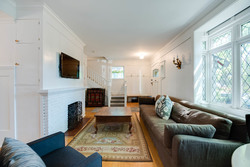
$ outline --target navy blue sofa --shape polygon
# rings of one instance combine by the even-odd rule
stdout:
[[[47,167],[101,167],[102,165],[102,158],[100,154],[96,153],[95,153],[88,157],[86,157],[71,147],[69,146],[65,146],[65,137],[64,133],[60,132],[56,133],[48,136],[34,141],[27,144],[42,158]]]

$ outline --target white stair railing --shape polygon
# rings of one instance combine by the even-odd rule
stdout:
[[[124,85],[123,83],[124,89],[124,107],[128,106],[127,105],[127,81],[124,81]]]
[[[97,73],[92,69],[88,67],[87,70],[87,78],[99,85],[101,87],[105,89],[106,89],[108,100],[108,105],[110,108],[111,96],[111,80],[108,80],[104,78],[104,77]]]

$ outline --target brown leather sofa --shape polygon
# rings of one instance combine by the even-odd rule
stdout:
[[[172,110],[170,119],[166,120],[159,118],[156,114],[154,105],[156,100],[153,98],[139,98],[140,110],[140,116],[148,131],[151,138],[165,167],[231,167],[231,157],[234,150],[245,143],[249,142],[249,138],[248,136],[244,118],[239,118],[217,111],[205,108],[201,106],[173,97],[169,97],[174,103]],[[204,124],[212,124],[216,130],[213,138],[206,138],[193,135],[179,134],[178,133],[174,135],[171,142],[172,146],[170,148],[166,146],[166,140],[170,140],[166,136],[167,130],[166,126],[172,124],[195,124],[199,125]]]

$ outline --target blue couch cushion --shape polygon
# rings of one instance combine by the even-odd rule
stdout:
[[[70,146],[66,146],[66,147],[58,149],[42,157],[42,159],[46,165],[46,167],[79,167],[79,164],[85,161],[86,159],[86,157],[71,147]]]

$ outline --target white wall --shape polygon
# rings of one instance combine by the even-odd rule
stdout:
[[[162,57],[157,61],[153,64],[152,71],[155,67],[156,65],[159,69],[159,66],[160,62],[165,60],[166,62],[165,70],[166,74],[164,79],[159,79],[159,85],[158,94],[165,94],[176,97],[189,100],[192,101],[193,99],[193,67],[192,46],[192,40],[190,37],[189,39],[185,41],[177,47],[172,49],[171,51]],[[177,55],[182,62],[182,67],[179,71],[176,67],[173,63],[173,57],[177,57]]]
[[[121,94],[123,90],[122,88],[124,80],[125,81],[127,81],[127,94],[128,96],[139,95],[151,95],[151,90],[150,77],[151,79],[150,70],[150,61],[148,60],[141,60],[137,59],[139,60],[113,60],[111,66],[123,66],[124,68],[124,79],[112,79],[112,93],[115,94]]]
[[[179,98],[188,100],[192,102],[196,101],[197,91],[199,91],[200,84],[197,84],[199,78],[200,72],[196,72],[201,70],[200,61],[201,54],[200,53],[200,49],[197,49],[200,40],[197,40],[205,30],[204,26],[202,30],[200,28],[206,24],[206,30],[208,30],[219,24],[227,19],[231,16],[235,14],[236,11],[240,12],[239,9],[243,9],[249,5],[249,1],[243,0],[233,1],[235,0],[228,0],[230,1],[225,1],[219,5],[214,9],[203,17],[197,22],[183,31],[174,38],[155,54],[152,60],[151,70],[161,62],[161,61],[166,60],[166,78],[162,82],[162,91],[158,91],[165,94]],[[172,59],[178,55],[178,56],[182,62],[182,69],[178,70],[174,65]],[[229,8],[235,10],[226,10]]]
[[[84,83],[84,73],[83,68],[84,62],[84,55],[83,51],[84,45],[78,37],[65,25],[49,10],[45,8],[43,16],[43,74],[43,82],[42,89],[53,89],[57,88],[76,87],[83,87]],[[61,78],[59,72],[59,53],[63,52],[80,61],[80,79],[75,79]]]

